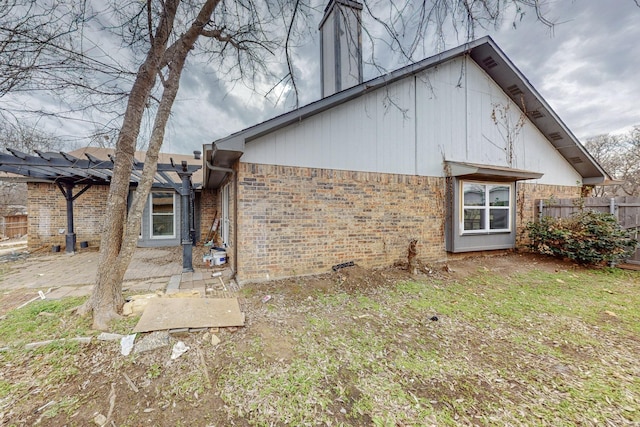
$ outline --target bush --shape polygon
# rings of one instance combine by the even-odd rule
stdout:
[[[638,242],[630,233],[622,228],[613,215],[587,210],[581,210],[566,218],[559,218],[543,217],[538,223],[528,223],[527,228],[529,237],[531,241],[530,248],[536,252],[562,258],[568,258],[582,264],[588,264],[597,265],[605,263],[617,263],[629,258],[634,252]]]

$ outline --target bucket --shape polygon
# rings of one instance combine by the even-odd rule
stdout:
[[[210,267],[212,264],[212,257],[209,255],[203,255],[203,263],[208,267]]]
[[[221,265],[226,263],[227,259],[226,252],[215,251],[214,253],[213,251],[212,257],[213,265]]]

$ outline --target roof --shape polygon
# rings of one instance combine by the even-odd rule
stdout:
[[[490,179],[496,181],[510,181],[517,180],[538,179],[542,177],[542,173],[506,167],[500,166],[488,165],[465,162],[446,161],[449,171],[450,176]]]
[[[108,185],[111,181],[115,149],[92,147],[86,147],[68,153],[64,152],[44,152],[35,150],[36,155],[31,155],[12,149],[7,150],[12,154],[0,154],[0,179],[17,181],[32,182],[70,183],[76,185]],[[177,173],[184,170],[183,162],[187,162],[186,167],[187,171],[192,173],[192,183],[196,188],[202,184],[202,173],[200,163],[191,156],[160,153],[158,166],[154,181],[154,186],[178,189],[181,185],[181,179]],[[136,152],[130,181],[134,186],[140,181],[146,152]]]
[[[491,38],[487,36],[464,44],[345,90],[297,109],[225,137],[204,146],[205,177],[204,186],[215,188],[222,183],[226,171],[243,155],[245,143],[354,99],[397,81],[422,72],[458,57],[467,55],[478,64],[527,115],[531,121],[557,150],[583,178],[583,183],[590,185],[601,184],[612,179],[588,152],[521,72],[517,68]]]

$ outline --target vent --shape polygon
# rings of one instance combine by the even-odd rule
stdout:
[[[582,158],[580,157],[572,157],[568,159],[572,164],[579,164],[584,162]]]
[[[535,119],[539,119],[545,117],[541,112],[537,110],[532,110],[534,111],[529,112],[530,116]]]
[[[490,56],[482,60],[482,64],[487,68],[490,69],[497,66],[499,64]]]
[[[556,141],[561,140],[564,138],[557,132],[553,132],[555,133],[551,133],[548,135],[550,139],[551,139]]]
[[[507,87],[507,91],[514,97],[515,97],[523,93],[521,89],[516,85],[514,83],[514,85]]]

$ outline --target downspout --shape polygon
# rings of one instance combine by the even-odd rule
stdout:
[[[469,89],[467,68],[469,59],[468,55],[464,55],[463,58],[462,72],[464,73],[464,87],[465,109],[465,116],[464,120],[465,126],[465,159],[469,159],[469,144],[470,140],[469,133]]]
[[[414,90],[414,130],[413,128],[414,134],[414,175],[419,175],[418,171],[419,167],[419,163],[418,156],[419,155],[418,144],[418,91],[417,89],[418,81],[417,77],[414,73],[413,79],[414,87],[413,92]]]
[[[232,277],[237,282],[237,274],[239,261],[238,254],[238,228],[239,230],[238,221],[238,175],[234,169],[232,174],[233,178],[233,188],[234,192],[233,205],[233,213],[234,229],[233,227],[234,235],[234,265]]]

